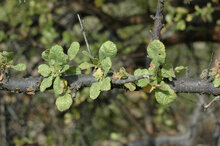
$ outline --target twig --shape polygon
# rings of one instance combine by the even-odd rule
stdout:
[[[155,40],[159,40],[160,38],[160,32],[163,26],[162,22],[163,20],[163,12],[164,4],[165,0],[158,0],[157,7],[157,9],[155,17],[153,17],[155,21],[154,23],[154,27],[153,31],[152,35],[153,33],[152,39]]]
[[[78,19],[80,23],[81,29],[81,30],[83,34],[84,39],[89,53],[91,57],[93,57],[89,44],[87,39],[86,34],[84,29],[83,22],[82,22],[79,14],[77,14]]]
[[[132,114],[128,108],[119,100],[116,98],[115,97],[113,101],[121,108],[128,118],[135,126],[142,135],[148,135],[146,131],[144,129]]]
[[[160,33],[163,26],[162,22],[163,20],[163,9],[165,0],[158,0],[157,7],[156,15],[154,16],[151,15],[151,17],[154,21],[154,28],[152,34],[152,40],[160,40]],[[146,56],[146,60],[145,65],[146,63],[146,68],[149,68],[150,63],[148,62],[152,62],[149,60],[151,60],[147,54]]]
[[[121,80],[117,79],[112,79],[112,83],[116,85],[121,85],[127,83],[136,81],[143,78],[147,78],[149,81],[150,83],[150,75],[143,74],[145,75],[141,75],[137,77],[129,77],[126,79]]]
[[[216,96],[212,101],[211,99],[211,103],[210,101],[206,106],[205,104],[204,108],[207,109],[214,103],[215,103],[220,100],[220,96]]]

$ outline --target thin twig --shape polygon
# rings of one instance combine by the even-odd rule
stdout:
[[[81,30],[83,34],[84,39],[89,53],[92,58],[93,56],[88,42],[84,28],[83,23],[81,19],[79,14],[77,14],[78,19],[80,23],[81,29]]]
[[[135,126],[138,130],[144,137],[144,135],[148,135],[148,134],[136,119],[132,114],[130,111],[119,99],[115,98],[114,99],[113,101],[122,109],[124,113],[128,118]]]
[[[204,108],[207,109],[214,103],[215,103],[220,100],[220,96],[216,96],[212,101],[211,99],[211,103],[210,101],[206,106],[205,104]]]

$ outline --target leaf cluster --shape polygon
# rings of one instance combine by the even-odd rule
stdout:
[[[80,70],[75,67],[70,67],[69,64],[76,56],[79,50],[80,46],[78,42],[73,42],[67,52],[67,54],[64,53],[62,47],[58,45],[56,45],[49,49],[45,50],[42,54],[42,58],[49,63],[47,64],[42,64],[38,67],[38,71],[44,78],[40,86],[40,91],[43,92],[53,84],[53,90],[56,96],[58,96],[57,100],[56,101],[57,108],[61,111],[67,110],[72,104],[72,99],[69,88],[68,90],[67,81],[63,79],[62,78],[62,73],[67,72],[75,74],[77,74],[77,72],[81,72]]]
[[[0,68],[1,70],[5,70],[7,68],[11,68],[17,71],[22,71],[26,70],[26,65],[24,64],[19,64],[13,65],[14,63],[13,64],[14,53],[12,52],[2,51],[4,52],[0,52]]]

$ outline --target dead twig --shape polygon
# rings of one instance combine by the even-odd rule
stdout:
[[[80,23],[81,29],[81,30],[83,34],[84,39],[89,53],[92,58],[93,56],[88,42],[84,28],[83,23],[81,19],[79,14],[77,14],[78,19]]]

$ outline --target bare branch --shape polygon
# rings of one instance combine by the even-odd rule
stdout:
[[[205,104],[204,108],[207,109],[212,105],[220,100],[220,96],[216,96],[212,101],[211,99],[211,103],[210,101],[206,106]]]
[[[87,39],[86,34],[84,29],[83,22],[82,22],[79,14],[77,14],[78,19],[80,23],[81,29],[81,30],[83,34],[84,39],[89,53],[91,57],[93,57],[89,44]]]
[[[176,78],[178,79],[175,79],[171,82],[167,81],[166,83],[168,83],[173,90],[177,93],[199,93],[215,95],[220,95],[220,88],[215,88],[213,84],[208,81],[204,80],[200,78]],[[13,92],[25,92],[29,94],[31,94],[39,90],[40,85],[42,80],[42,77],[38,77],[18,78],[13,78],[13,77],[8,79],[8,82],[7,82],[0,84],[0,90],[7,90]],[[79,75],[67,75],[62,78],[66,79],[72,90],[73,89],[77,89],[91,86],[92,83],[97,82],[96,78],[91,74],[83,74]],[[121,80],[117,79],[113,79],[110,75],[111,79],[111,82],[114,86],[114,88],[121,88],[121,84],[122,85],[129,82],[134,82],[142,78],[149,78],[149,76],[143,75],[142,75],[138,77],[130,77],[126,79]],[[140,91],[140,88],[135,89]]]
[[[156,16],[155,14],[154,21],[155,19],[154,23],[154,27],[152,39],[155,40],[160,40],[160,32],[163,26],[163,22],[162,24],[163,18],[163,12],[164,4],[165,0],[158,0],[157,7]]]

